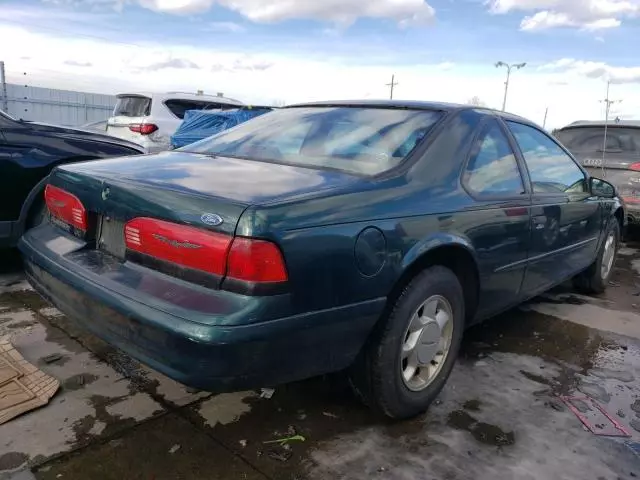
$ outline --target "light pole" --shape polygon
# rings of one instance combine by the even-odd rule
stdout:
[[[507,69],[507,75],[505,83],[504,97],[502,111],[505,111],[508,91],[509,83],[510,76],[512,68],[516,68],[518,70],[526,66],[525,62],[517,64],[508,64],[504,62],[500,61],[495,64],[495,68],[506,67]]]

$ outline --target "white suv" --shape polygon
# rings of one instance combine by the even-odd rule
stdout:
[[[170,149],[170,138],[182,122],[186,110],[221,110],[233,108],[244,105],[239,101],[224,97],[220,93],[216,96],[176,92],[170,92],[165,94],[133,93],[117,94],[117,102],[112,115],[107,122],[107,134],[137,143],[151,153]]]

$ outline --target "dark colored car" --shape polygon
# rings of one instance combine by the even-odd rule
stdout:
[[[142,153],[142,149],[135,144],[111,137],[86,131],[16,120],[0,111],[0,248],[15,245],[25,229],[39,222],[46,211],[43,197],[43,193],[47,176],[53,168],[59,165],[73,162]]]
[[[594,122],[586,121],[577,122],[556,131],[555,135],[585,168],[590,174],[601,177],[614,185],[626,205],[629,224],[640,224],[640,121],[618,121],[607,122],[605,146],[605,121]]]
[[[466,106],[413,102],[337,102],[299,105],[280,109],[182,149],[153,156],[61,166],[52,173],[46,195],[51,214],[50,222],[28,231],[20,241],[29,280],[42,295],[103,339],[171,377],[196,388],[217,391],[270,386],[349,367],[353,384],[369,405],[396,419],[422,412],[440,391],[454,364],[465,327],[511,307],[574,276],[579,287],[593,292],[606,289],[624,223],[623,207],[609,183],[590,177],[558,143],[536,125],[514,115]]]

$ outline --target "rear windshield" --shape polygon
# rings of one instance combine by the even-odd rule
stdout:
[[[151,98],[140,96],[119,96],[114,111],[114,116],[138,117],[150,115],[151,106]]]
[[[603,125],[596,127],[582,127],[568,128],[557,131],[555,135],[563,145],[571,151],[580,152],[602,152],[605,147],[604,143],[605,139],[605,129]],[[638,153],[640,146],[640,129],[611,126],[607,128],[606,147],[606,152],[634,153]]]
[[[226,110],[239,108],[238,106],[223,103],[203,101],[178,99],[165,100],[165,104],[170,111],[177,117],[180,119],[184,119],[185,114],[187,110]]]
[[[379,108],[332,107],[298,107],[277,110],[258,117],[236,127],[182,148],[183,151],[269,161],[319,168],[331,168],[364,175],[374,175],[398,165],[416,146],[425,136],[442,114],[438,111]]]

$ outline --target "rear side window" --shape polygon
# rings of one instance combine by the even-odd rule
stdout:
[[[605,135],[605,131],[604,127],[583,127],[567,128],[556,132],[556,136],[563,145],[571,151],[582,152],[602,152],[604,147]],[[607,130],[606,143],[606,148],[607,152],[616,153],[632,153],[636,155],[640,153],[640,129],[611,126]]]
[[[173,114],[180,119],[184,119],[185,113],[188,110],[225,110],[238,107],[234,106],[231,106],[227,104],[223,104],[216,102],[211,102],[194,100],[174,99],[165,101],[165,104],[172,114]]]
[[[483,130],[473,147],[463,180],[466,186],[473,192],[480,195],[499,196],[519,195],[523,193],[524,189],[522,180],[515,156],[505,135],[497,122],[493,119]]]
[[[151,106],[151,98],[140,96],[119,96],[114,111],[114,116],[138,117],[150,115]]]
[[[569,155],[546,135],[533,127],[513,122],[506,121],[515,137],[524,157],[532,183],[534,193],[582,193],[587,191],[585,175]]]

